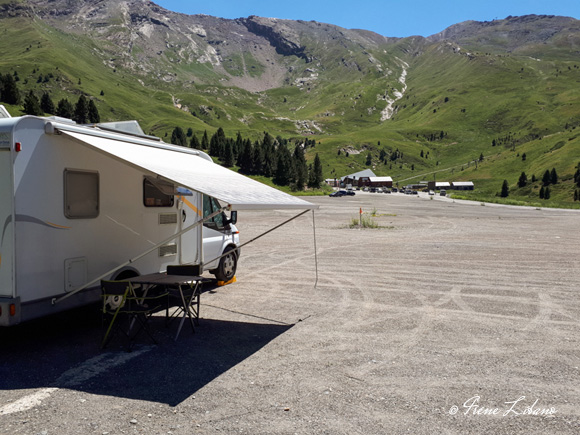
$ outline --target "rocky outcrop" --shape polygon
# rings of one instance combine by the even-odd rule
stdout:
[[[33,13],[31,8],[29,6],[14,2],[12,3],[0,4],[0,18],[12,18],[20,16],[32,16]]]
[[[428,42],[439,42],[447,40],[479,50],[502,51],[506,52],[524,50],[538,44],[550,43],[553,38],[566,32],[577,33],[580,29],[579,21],[573,18],[548,15],[526,15],[515,17],[509,16],[505,19],[481,22],[475,21],[467,21],[453,25],[442,31],[427,38]]]
[[[300,58],[307,59],[305,52],[305,47],[301,45],[299,35],[288,26],[280,23],[280,20],[252,16],[238,20],[245,25],[250,32],[264,38],[275,48],[277,53],[286,56],[295,56]]]

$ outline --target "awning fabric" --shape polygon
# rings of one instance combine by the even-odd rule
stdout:
[[[70,131],[61,130],[62,134],[70,137],[101,152],[111,155],[129,164],[151,172],[173,182],[177,185],[217,198],[220,202],[231,205],[232,210],[299,209],[317,209],[318,205],[313,204],[258,182],[193,154],[165,149],[157,147],[153,141],[151,146],[124,141],[121,136],[118,140]]]

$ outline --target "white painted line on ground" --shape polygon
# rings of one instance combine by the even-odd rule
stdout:
[[[6,405],[0,408],[0,415],[5,415],[23,411],[31,409],[39,405],[55,391],[59,388],[43,388],[36,392],[28,395],[12,403]]]
[[[64,373],[57,379],[56,384],[62,387],[73,387],[79,385],[88,380],[105,372],[109,369],[123,364],[136,357],[153,349],[153,346],[143,346],[129,353],[107,353],[99,355],[86,361],[77,367],[71,369]]]
[[[84,362],[78,366],[67,371],[60,376],[55,383],[64,388],[77,386],[90,379],[103,373],[112,368],[126,363],[130,360],[147,352],[154,348],[154,346],[145,346],[128,353],[113,353],[101,354]],[[0,415],[5,415],[29,410],[39,405],[53,393],[59,389],[58,387],[51,387],[49,388],[43,388],[16,401],[0,407]]]

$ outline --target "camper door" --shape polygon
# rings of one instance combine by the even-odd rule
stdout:
[[[201,227],[197,228],[187,232],[180,237],[179,244],[180,264],[200,264],[199,242],[201,235]],[[201,219],[201,208],[202,210],[201,198],[202,194],[196,193],[191,196],[178,196],[180,204],[180,211],[181,217],[179,230],[187,228],[194,224]]]

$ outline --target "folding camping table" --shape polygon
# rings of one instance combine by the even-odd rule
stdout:
[[[188,317],[193,331],[195,331],[194,323],[198,323],[201,291],[202,276],[169,275],[165,273],[153,273],[139,276],[127,279],[132,285],[139,284],[145,286],[145,293],[154,286],[161,286],[168,290],[176,288],[179,293],[183,314],[175,338],[176,341],[187,316]],[[187,292],[188,298],[185,297]]]

